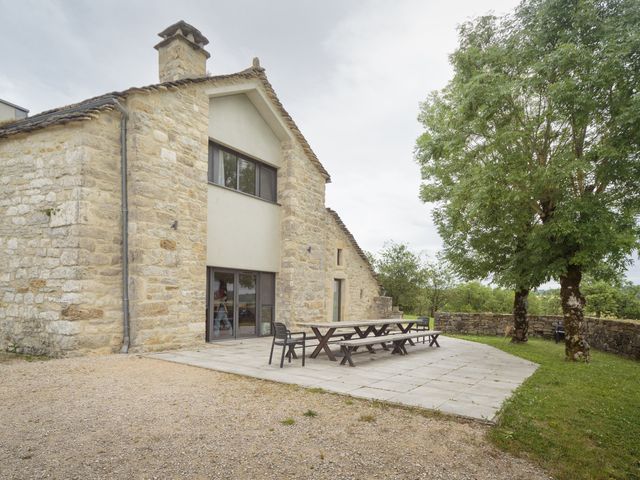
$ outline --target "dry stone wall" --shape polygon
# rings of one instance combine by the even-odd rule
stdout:
[[[587,340],[591,346],[597,349],[614,353],[640,360],[640,321],[604,319],[600,318],[586,317],[585,322],[587,330]],[[435,318],[435,328],[449,333],[459,333],[479,335],[505,335],[513,321],[512,315],[484,313],[455,313],[437,312]],[[562,322],[562,316],[539,316],[531,315],[529,319],[529,335],[547,338],[553,338],[554,327],[558,322]]]

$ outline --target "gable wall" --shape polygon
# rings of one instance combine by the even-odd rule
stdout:
[[[374,301],[380,294],[380,286],[371,271],[369,266],[358,253],[350,240],[331,214],[326,211],[326,226],[327,230],[326,251],[326,258],[327,270],[325,292],[328,304],[326,321],[333,321],[333,286],[334,279],[342,279],[342,319],[346,321],[379,318],[386,318],[385,313],[378,310]],[[337,248],[342,249],[342,265],[337,265]]]
[[[209,116],[209,136],[215,141],[279,168],[282,163],[282,154],[280,141],[249,99],[245,93],[214,97],[210,99]]]
[[[207,266],[270,272],[278,272],[280,268],[280,218],[281,210],[278,205],[232,191],[217,185],[208,185]],[[247,155],[262,162],[277,167],[282,167],[282,150],[280,141],[246,95],[242,93],[212,97],[209,102],[209,137],[216,142]]]
[[[0,348],[15,347],[25,352],[54,354],[119,351],[122,335],[119,137],[121,116],[116,112],[103,112],[91,120],[49,128],[0,140],[0,218],[6,219],[0,225]],[[131,351],[167,349],[203,345],[205,332],[208,190],[207,173],[209,126],[209,99],[204,85],[193,84],[176,90],[130,93],[125,104],[130,113],[127,140],[129,163],[129,212]],[[345,319],[380,317],[373,308],[378,287],[360,256],[325,208],[325,178],[297,140],[281,142],[277,205],[268,206],[278,210],[280,243],[276,292],[276,319],[289,323],[330,320],[333,278],[345,278]],[[344,251],[344,268],[335,266],[335,249],[340,245]]]

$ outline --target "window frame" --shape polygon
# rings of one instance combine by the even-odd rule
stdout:
[[[208,183],[220,187],[245,195],[265,201],[269,203],[277,204],[277,173],[278,169],[261,161],[246,155],[209,139],[208,146],[208,168],[207,177]],[[236,157],[236,170],[235,187],[231,187],[216,182],[216,171],[215,167],[217,159],[218,167],[223,160],[220,154],[223,151]],[[240,169],[241,159],[255,166],[255,193],[246,192],[240,189]],[[263,169],[273,172],[273,188],[266,186],[264,190],[274,194],[274,199],[262,195],[261,187]]]

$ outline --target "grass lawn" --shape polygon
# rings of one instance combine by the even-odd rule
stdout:
[[[523,345],[515,345],[501,337],[464,336],[458,337],[491,345],[504,351],[540,364],[539,368],[503,406],[498,425],[490,432],[490,439],[499,447],[516,455],[526,455],[535,460],[559,480],[595,479],[640,479],[640,362],[609,354],[592,350],[592,362],[588,364],[573,364],[564,361],[564,345],[535,338]]]

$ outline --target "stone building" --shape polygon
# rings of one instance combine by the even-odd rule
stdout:
[[[108,94],[0,125],[0,349],[55,355],[72,353],[158,350],[200,345],[207,341],[269,334],[272,319],[288,323],[388,317],[391,313],[390,299],[380,296],[379,285],[364,253],[335,212],[325,207],[325,186],[330,177],[278,99],[257,59],[250,68],[234,74],[207,76],[207,39],[195,28],[181,21],[161,32],[162,41],[158,45],[160,83]]]

